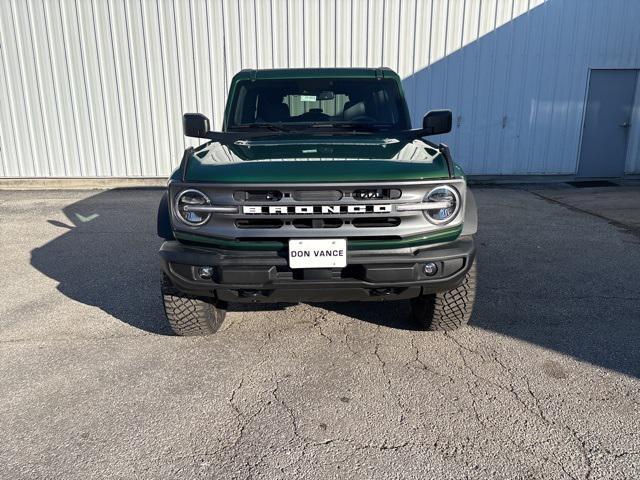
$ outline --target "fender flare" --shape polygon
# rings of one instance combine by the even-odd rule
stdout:
[[[168,193],[165,191],[162,196],[158,207],[157,216],[157,235],[162,238],[169,241],[176,240],[171,226],[170,215],[168,200]]]
[[[473,235],[477,233],[478,221],[478,217],[477,206],[474,195],[467,186],[466,197],[466,202],[463,223],[463,229],[461,233],[461,236]]]

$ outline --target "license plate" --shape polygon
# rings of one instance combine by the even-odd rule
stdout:
[[[347,252],[346,239],[297,239],[293,240],[289,240],[289,264],[291,268],[339,268],[347,266]]]

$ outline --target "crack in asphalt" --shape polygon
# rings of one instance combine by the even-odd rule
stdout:
[[[381,371],[386,383],[386,389],[388,393],[394,400],[400,411],[399,425],[404,424],[405,418],[406,406],[402,402],[399,395],[393,390],[392,385],[391,378],[386,369],[386,363],[379,354],[380,342],[379,342],[381,326],[378,325],[375,337],[374,350],[372,351],[380,364]]]
[[[329,311],[323,310],[321,314],[313,319],[313,323],[312,328],[317,329],[321,337],[327,340],[329,344],[333,343],[333,338],[325,334],[322,328],[322,322],[326,321],[329,314]]]
[[[281,380],[276,380],[276,386],[271,393],[276,401],[280,404],[287,414],[290,420],[292,429],[293,439],[297,439],[300,443],[301,451],[301,456],[305,455],[308,448],[326,446],[334,444],[348,445],[355,450],[371,449],[382,450],[396,450],[413,445],[411,442],[407,441],[396,444],[387,444],[386,441],[381,444],[364,444],[340,438],[329,438],[322,440],[313,440],[303,435],[300,431],[299,421],[293,409],[284,398],[279,393]]]
[[[591,453],[587,447],[585,442],[576,430],[566,425],[558,423],[548,418],[544,412],[539,399],[532,389],[529,381],[527,377],[523,376],[527,391],[534,403],[534,408],[530,407],[520,396],[516,390],[514,384],[516,378],[512,370],[505,365],[498,359],[495,350],[492,360],[498,365],[509,375],[512,380],[507,386],[500,384],[480,375],[471,367],[462,351],[470,352],[483,358],[478,351],[464,345],[458,340],[452,336],[449,332],[445,332],[444,336],[450,340],[458,347],[457,350],[465,367],[471,374],[475,378],[511,395],[522,407],[526,411],[532,414],[538,418],[550,428],[558,428],[565,431],[574,441],[574,443],[582,455],[586,471],[583,478],[586,480],[590,479],[593,469],[592,460],[589,454]],[[474,402],[476,397],[470,392],[469,392]]]

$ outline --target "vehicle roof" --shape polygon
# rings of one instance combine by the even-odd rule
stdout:
[[[257,79],[285,79],[308,78],[374,78],[379,77],[400,80],[399,76],[391,69],[383,67],[377,68],[301,68],[279,69],[250,69],[242,70],[234,76],[233,81]]]

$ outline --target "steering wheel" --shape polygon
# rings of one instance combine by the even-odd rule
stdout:
[[[301,120],[314,121],[326,121],[330,119],[330,116],[324,113],[323,113],[322,109],[316,108],[318,109],[312,109],[296,117]]]

